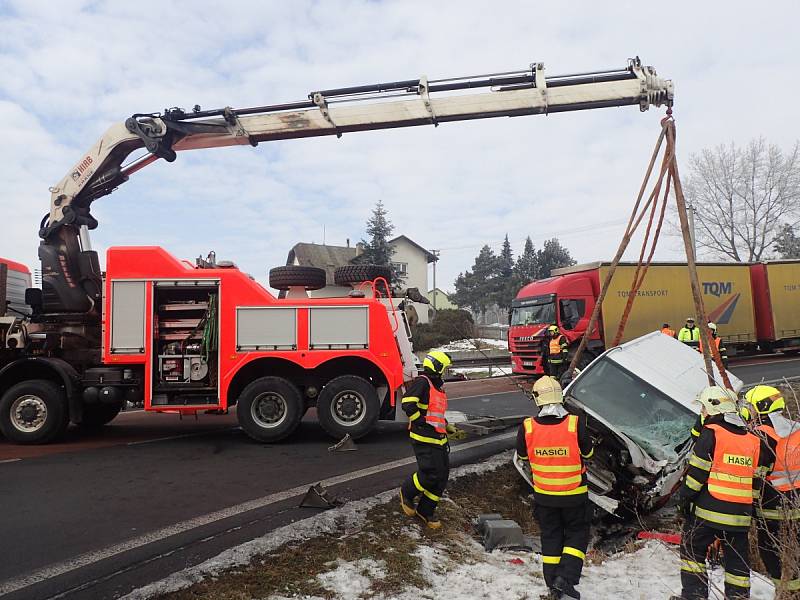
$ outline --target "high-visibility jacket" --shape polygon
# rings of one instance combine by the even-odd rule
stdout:
[[[726,361],[728,357],[727,356],[727,350],[721,343],[721,338],[717,337],[712,337],[713,340],[720,355],[721,360]],[[703,351],[703,343],[701,338],[698,345],[698,350],[701,354]]]
[[[689,462],[689,467],[685,476],[681,496],[694,502],[694,514],[698,519],[715,528],[732,531],[745,531],[750,525],[754,498],[759,496],[763,460],[761,455],[762,441],[754,434],[741,427],[726,423],[722,415],[715,415],[707,419]]]
[[[444,390],[438,390],[428,378],[423,376],[430,383],[429,398],[429,403],[425,417],[425,421],[434,428],[436,432],[442,434],[446,433],[446,419],[445,414],[448,407],[448,400]]]
[[[676,333],[673,329],[666,327],[660,330],[663,334],[667,335],[670,337],[676,337]]]
[[[772,426],[768,424],[762,424],[757,428],[775,441],[775,460],[772,472],[766,478],[767,482],[777,491],[785,493],[795,490],[800,490],[800,430],[795,431],[786,437],[780,437]]]
[[[447,443],[445,414],[447,407],[447,398],[445,392],[441,390],[426,376],[420,375],[407,386],[406,392],[400,403],[409,420],[409,437],[415,442],[443,446]]]
[[[683,327],[679,332],[678,336],[678,340],[682,342],[696,342],[700,340],[700,335],[699,328],[695,326],[696,327],[691,328]]]
[[[578,437],[578,418],[575,414],[568,416],[555,424],[544,424],[535,422],[533,418],[528,418],[524,422],[527,453],[531,468],[535,492],[556,496],[587,494],[588,490],[584,474],[586,470],[582,460]]]
[[[551,338],[548,345],[548,358],[551,363],[557,364],[563,362],[564,357],[568,350],[568,344],[563,335],[558,335],[558,336]]]
[[[750,434],[739,436],[730,432],[717,424],[712,424],[707,426],[715,431],[715,447],[707,487],[708,491],[712,497],[727,502],[752,505],[753,499],[753,481],[759,461],[760,442],[756,436]]]

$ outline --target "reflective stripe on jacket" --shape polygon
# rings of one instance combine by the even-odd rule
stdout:
[[[585,468],[581,456],[578,438],[578,416],[569,415],[559,423],[547,424],[536,423],[531,417],[524,421],[526,445],[531,468],[535,492],[550,495],[572,495],[588,493],[588,488],[584,481]]]
[[[711,467],[707,484],[707,489],[710,495],[718,500],[731,503],[753,505],[753,481],[759,461],[760,441],[754,434],[748,434],[743,436],[734,434],[716,424],[705,425],[715,431],[715,444]]]
[[[776,442],[774,470],[765,478],[769,484],[776,490],[783,493],[795,490],[800,490],[800,431],[796,431],[785,437],[780,437],[772,426],[763,423],[757,429],[763,432]]]
[[[446,432],[446,418],[445,414],[448,407],[448,400],[444,390],[438,390],[428,378],[423,375],[430,385],[430,397],[425,418],[425,422],[434,427],[435,431],[442,434]]]

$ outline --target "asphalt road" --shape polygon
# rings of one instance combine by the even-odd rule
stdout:
[[[63,443],[36,447],[14,446],[0,440],[0,594],[4,600],[66,598],[116,598],[130,591],[288,523],[316,514],[317,510],[297,507],[308,486],[322,480],[336,495],[350,499],[363,498],[393,487],[414,468],[403,424],[382,423],[374,433],[359,441],[357,452],[333,454],[326,450],[331,443],[309,414],[294,437],[283,444],[263,445],[248,439],[235,425],[235,416],[201,415],[198,420],[133,412],[123,414],[100,434],[90,437],[71,430]],[[510,415],[530,412],[529,400],[508,380],[447,384],[452,409],[475,415]],[[800,359],[743,362],[731,369],[747,383],[800,374]],[[453,445],[452,464],[470,463],[512,446],[514,431]]]

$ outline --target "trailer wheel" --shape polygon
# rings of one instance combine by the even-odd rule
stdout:
[[[50,442],[63,434],[69,423],[69,414],[65,393],[59,385],[47,380],[29,380],[18,383],[6,391],[0,399],[0,429],[7,439],[13,442],[23,444],[42,444]]]
[[[362,265],[349,265],[338,267],[334,272],[334,280],[337,285],[348,285],[373,280],[380,277],[386,279],[387,283],[391,283],[391,269],[386,266],[366,264]]]
[[[85,429],[93,429],[102,427],[112,421],[120,412],[122,408],[122,404],[103,404],[92,406],[84,406],[83,411],[82,420],[78,427]]]
[[[351,438],[357,439],[369,433],[374,427],[379,417],[380,405],[376,391],[372,384],[362,377],[351,375],[345,375],[333,379],[326,384],[321,391],[317,403],[317,411],[320,424],[327,433],[336,439],[340,439],[346,434],[350,434]]]
[[[240,426],[251,437],[261,442],[277,442],[289,436],[298,426],[303,414],[304,403],[297,387],[289,381],[280,377],[262,377],[251,382],[242,392],[237,401],[237,415]]]
[[[325,270],[317,267],[303,266],[282,266],[273,268],[269,272],[269,282],[271,287],[280,290],[288,290],[292,287],[302,287],[308,290],[314,290],[326,287],[326,274]]]

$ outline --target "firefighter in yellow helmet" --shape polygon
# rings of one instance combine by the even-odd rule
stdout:
[[[417,462],[417,471],[402,484],[400,492],[401,509],[407,516],[417,516],[431,529],[441,528],[441,523],[434,515],[449,478],[449,448],[447,435],[456,429],[447,423],[445,415],[448,403],[444,388],[443,375],[452,362],[449,355],[441,351],[432,351],[424,358],[422,373],[409,384],[402,400],[402,408],[409,418],[409,435]]]
[[[569,349],[569,342],[556,325],[550,325],[547,329],[544,341],[544,356],[546,360],[544,362],[545,369],[547,374],[559,380],[564,371],[567,366],[567,360]]]
[[[777,592],[784,591],[800,594],[800,571],[796,560],[784,565],[781,561],[781,543],[792,542],[792,548],[800,548],[800,423],[787,418],[784,413],[785,401],[780,391],[774,387],[766,385],[757,385],[744,395],[754,425],[769,447],[774,464],[772,472],[767,475],[761,502],[756,509],[758,520],[758,546],[761,557],[768,572],[775,583]]]
[[[738,413],[736,393],[718,386],[704,388],[698,398],[707,416],[689,463],[680,492],[679,508],[685,519],[681,544],[681,575],[682,591],[679,599],[692,600],[708,598],[708,580],[705,561],[708,548],[718,539],[722,542],[726,598],[749,598],[750,572],[748,536],[754,500],[760,494],[761,478],[770,465],[769,451],[761,440],[747,429],[744,421]]]
[[[544,578],[552,599],[579,599],[580,595],[574,587],[579,583],[590,533],[591,512],[584,459],[590,458],[593,453],[592,441],[584,420],[570,414],[563,405],[563,394],[559,382],[550,376],[542,376],[533,386],[534,401],[539,408],[538,415],[524,420],[518,432],[516,446],[517,455],[530,463],[535,498],[534,513],[541,531],[542,558]]]

